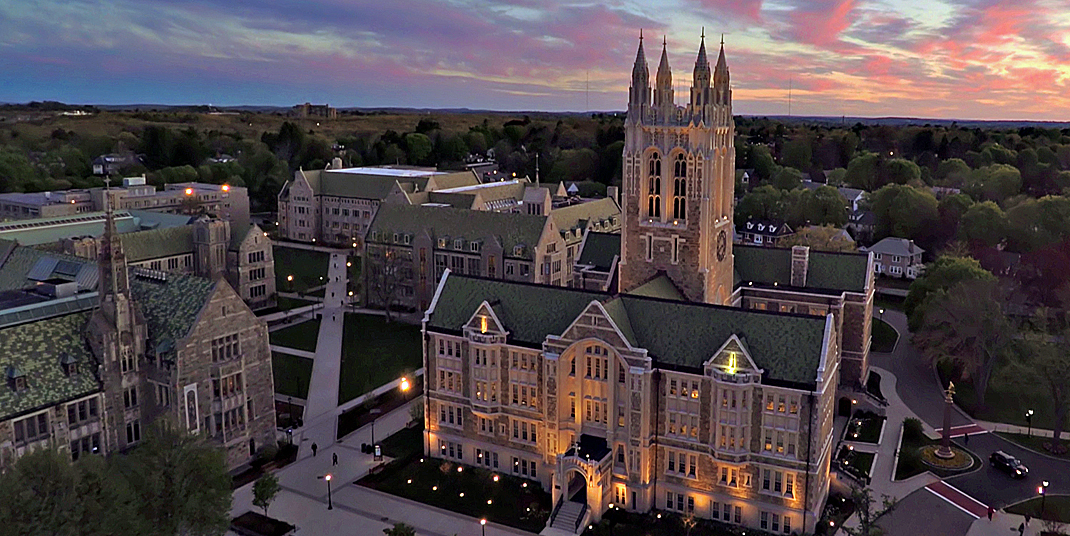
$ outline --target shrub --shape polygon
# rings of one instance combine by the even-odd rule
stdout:
[[[914,441],[920,441],[924,440],[923,427],[922,423],[919,419],[911,417],[912,418],[906,418],[903,423],[903,442]]]

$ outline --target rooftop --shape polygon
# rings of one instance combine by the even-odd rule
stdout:
[[[503,256],[514,257],[513,251],[516,246],[524,246],[521,257],[532,260],[535,247],[539,241],[546,223],[546,216],[471,210],[449,207],[421,206],[382,204],[377,212],[375,218],[369,228],[366,240],[373,243],[393,242],[393,234],[416,236],[426,231],[432,240],[447,239],[447,247],[452,247],[453,240],[478,241],[491,237],[496,238],[504,249]],[[376,238],[380,233],[384,236]]]
[[[805,288],[815,290],[865,292],[870,277],[868,253],[836,253],[811,250],[809,256],[809,263]],[[738,284],[754,283],[761,285],[789,285],[791,281],[791,249],[740,245],[733,245],[734,268],[739,278]]]
[[[340,173],[404,178],[419,177],[428,177],[434,175],[444,174],[447,173],[433,170],[394,168],[372,167],[355,167],[353,168],[330,169],[330,173]]]
[[[628,295],[619,296],[589,291],[460,276],[448,273],[442,282],[436,303],[429,312],[427,327],[453,332],[460,331],[483,301],[487,301],[510,335],[511,342],[531,346],[541,345],[547,335],[561,335],[592,302],[601,302],[614,322],[633,346],[646,349],[657,364],[698,369],[734,335],[747,342],[747,348],[758,367],[766,370],[764,379],[806,385],[813,385],[824,348],[825,317],[743,309]]]

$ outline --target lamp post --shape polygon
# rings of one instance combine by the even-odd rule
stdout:
[[[485,527],[487,523],[487,520],[484,518],[480,520],[480,522],[482,531],[482,535],[485,536]]]
[[[331,485],[332,475],[327,473],[324,477],[327,483],[328,489],[328,510],[332,510],[333,508],[332,492]]]
[[[1031,437],[1031,422],[1034,411],[1033,409],[1029,409],[1025,414],[1025,418],[1027,422],[1027,435]]]
[[[612,513],[615,507],[615,503],[609,503],[609,512],[608,510],[607,515],[609,522],[609,536],[613,536],[614,520],[615,519]]]
[[[1039,489],[1042,499],[1041,514],[1040,516],[1043,520],[1046,510],[1046,489],[1049,485],[1049,482],[1045,479]]]
[[[371,443],[374,454],[375,450],[376,445],[374,435],[374,428],[376,417],[383,411],[379,408],[374,408],[369,411],[372,417],[371,428]],[[373,454],[375,460],[378,461],[378,455]]]
[[[885,311],[885,309],[883,308],[879,308],[879,318],[883,323],[883,315]]]

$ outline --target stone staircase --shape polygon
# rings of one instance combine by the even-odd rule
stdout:
[[[580,517],[586,517],[587,513],[584,504],[570,501],[563,501],[547,529],[553,529],[553,533],[558,534],[564,533],[571,534],[576,534],[583,531],[578,530],[577,526],[582,524],[584,520]]]

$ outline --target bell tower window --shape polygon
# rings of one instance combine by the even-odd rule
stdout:
[[[661,162],[660,155],[654,153],[650,158],[648,165],[649,172],[648,185],[648,207],[647,216],[651,218],[661,218]]]
[[[687,164],[683,154],[678,154],[674,163],[673,211],[673,219],[686,219],[686,214]]]

